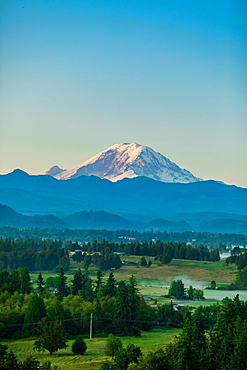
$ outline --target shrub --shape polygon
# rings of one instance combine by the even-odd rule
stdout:
[[[78,336],[74,342],[73,342],[72,346],[72,350],[74,354],[78,355],[81,354],[79,355],[84,355],[86,351],[87,347],[87,346],[84,340],[80,335],[79,338]]]
[[[108,338],[107,336],[106,344],[105,353],[107,356],[111,356],[111,357],[115,356],[117,352],[121,349],[122,349],[122,343],[120,339],[112,334],[109,334]]]

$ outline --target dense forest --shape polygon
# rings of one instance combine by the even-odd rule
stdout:
[[[185,232],[156,232],[154,231],[142,232],[127,230],[98,230],[92,229],[76,230],[65,228],[67,229],[41,229],[37,228],[27,229],[21,229],[10,227],[0,227],[0,236],[5,237],[10,237],[16,239],[36,238],[55,239],[63,241],[68,240],[82,242],[88,241],[93,242],[94,240],[103,241],[103,239],[107,240],[111,242],[130,241],[134,239],[140,242],[146,241],[159,240],[163,242],[177,242],[179,243],[188,242],[196,246],[202,243],[210,248],[222,246],[224,251],[224,247],[232,245],[242,245],[247,244],[247,235],[237,234],[227,234],[204,232],[191,232],[193,231]]]

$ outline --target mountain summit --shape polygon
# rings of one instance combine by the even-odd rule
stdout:
[[[173,183],[190,183],[202,180],[194,176],[188,171],[181,168],[164,156],[149,147],[140,145],[136,143],[120,143],[112,146],[93,157],[87,161],[77,166],[67,170],[61,170],[56,167],[46,172],[55,178],[64,180],[76,178],[83,175],[89,176],[92,175],[115,182],[124,178],[132,178],[142,176],[148,177],[158,181]],[[59,171],[54,171],[55,169]]]

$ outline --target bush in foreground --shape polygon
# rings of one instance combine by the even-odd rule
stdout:
[[[116,355],[118,351],[122,349],[122,343],[120,339],[112,334],[108,334],[110,335],[107,338],[106,343],[105,354],[112,357]]]
[[[80,335],[79,338],[78,336],[74,342],[73,341],[72,348],[72,352],[76,355],[84,355],[86,351],[87,347],[87,346],[84,340]]]

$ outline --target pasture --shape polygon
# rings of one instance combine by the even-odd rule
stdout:
[[[212,280],[215,280],[217,284],[222,286],[232,283],[238,273],[235,265],[226,265],[224,261],[214,262],[208,262],[185,260],[173,260],[169,265],[162,265],[151,257],[145,257],[153,262],[150,268],[138,266],[127,266],[123,265],[119,270],[112,270],[116,279],[118,280],[127,280],[132,274],[136,278],[139,286],[150,286],[165,287],[169,286],[171,281],[178,279],[182,276],[186,279],[188,284],[200,288],[208,286]],[[75,272],[79,268],[83,269],[82,264],[71,261],[71,265],[70,270],[66,272],[66,276],[68,276],[68,281],[71,281]],[[43,278],[46,279],[51,276],[56,276],[56,272],[46,271],[42,271]],[[90,275],[93,279],[96,278],[97,268],[90,266],[89,271]],[[137,256],[129,256],[124,259],[138,263],[141,257]],[[38,273],[30,273],[32,281],[36,281]],[[104,280],[109,276],[109,271],[104,272]]]
[[[71,348],[73,341],[69,339],[67,348],[59,351],[55,354],[51,356],[46,352],[42,353],[34,352],[33,347],[34,340],[27,340],[5,341],[1,344],[6,344],[17,356],[21,360],[25,359],[28,355],[32,354],[42,363],[45,361],[50,361],[53,365],[57,365],[63,370],[67,370],[71,369],[76,370],[82,370],[97,369],[102,362],[110,358],[104,354],[106,338],[99,337],[101,338],[94,338],[91,340],[85,339],[87,346],[86,354],[82,356],[78,355],[73,355]],[[149,332],[142,332],[141,337],[122,337],[121,340],[124,346],[130,343],[132,343],[140,347],[143,353],[147,353],[163,347],[173,339],[177,335],[181,332],[181,329],[156,329]]]

